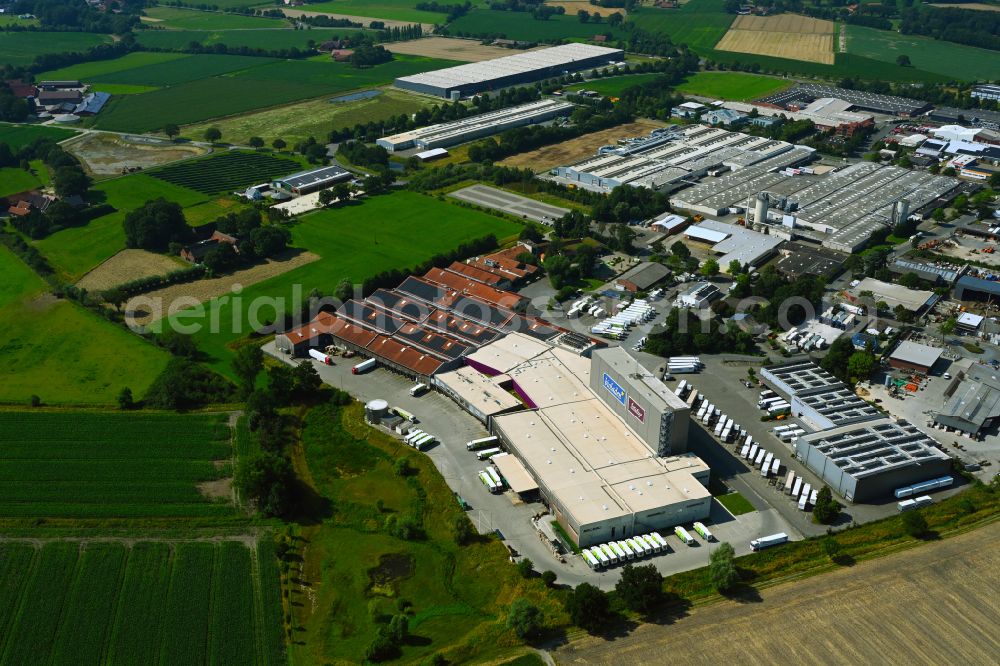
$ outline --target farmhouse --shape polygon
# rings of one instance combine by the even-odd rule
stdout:
[[[227,244],[231,246],[238,252],[237,245],[238,239],[232,236],[219,231],[214,231],[211,237],[193,244],[183,247],[180,252],[181,258],[194,264],[200,264],[208,253],[218,248],[223,244]]]
[[[298,172],[283,178],[276,179],[272,184],[273,189],[287,191],[294,195],[299,196],[328,188],[333,185],[353,178],[354,174],[337,166],[329,166],[316,169]]]
[[[450,99],[457,99],[514,85],[530,83],[553,76],[603,66],[624,60],[624,50],[577,43],[571,43],[534,51],[397,78],[394,84],[398,88]]]

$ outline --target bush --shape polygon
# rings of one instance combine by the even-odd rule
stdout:
[[[513,629],[516,635],[523,640],[537,636],[541,631],[543,620],[543,614],[541,610],[524,598],[519,598],[512,603],[507,618],[507,627]]]
[[[635,611],[648,612],[658,603],[662,595],[663,577],[653,564],[635,566],[627,564],[622,569],[621,576],[615,587],[615,591],[629,609]]]
[[[541,573],[541,579],[547,587],[552,587],[555,583],[557,579],[557,574],[551,570],[547,570]]]
[[[724,542],[710,554],[709,577],[716,590],[722,592],[732,589],[739,580],[739,574],[736,568],[734,558],[734,549],[730,544]]]
[[[524,558],[517,562],[516,567],[518,572],[522,578],[529,578],[533,572],[533,562],[528,558]]]
[[[588,583],[581,583],[565,598],[565,608],[573,624],[592,633],[600,631],[609,615],[610,604],[607,596],[598,588]]]
[[[832,524],[840,514],[841,504],[833,499],[832,492],[828,486],[824,486],[817,494],[817,499],[813,511],[813,516],[816,521],[821,524]]]
[[[928,529],[928,525],[922,513],[918,510],[913,510],[903,513],[902,521],[905,532],[910,536],[915,538],[919,538],[925,535]]]

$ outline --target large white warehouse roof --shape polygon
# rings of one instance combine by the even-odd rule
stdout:
[[[449,88],[492,80],[502,77],[571,64],[576,61],[584,59],[605,56],[610,57],[620,57],[622,50],[579,43],[572,43],[536,51],[532,51],[485,61],[402,77],[396,80],[410,83]]]

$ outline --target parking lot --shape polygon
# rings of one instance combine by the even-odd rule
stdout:
[[[466,442],[488,435],[483,425],[442,394],[432,391],[415,398],[409,395],[412,380],[380,368],[361,375],[351,375],[351,368],[359,360],[334,357],[333,367],[309,359],[326,384],[347,391],[361,401],[380,398],[417,416],[421,429],[438,437],[441,442],[425,451],[451,488],[470,504],[469,517],[481,534],[498,530],[519,555],[530,558],[538,571],[550,569],[558,574],[560,582],[573,585],[586,581],[609,590],[618,581],[620,568],[611,568],[602,572],[592,572],[580,557],[569,554],[561,563],[541,539],[531,519],[546,508],[540,502],[522,503],[511,492],[495,496],[479,481],[478,474],[487,465],[466,449]],[[748,497],[759,511],[734,517],[718,502],[712,502],[711,519],[704,521],[718,541],[709,544],[695,534],[697,545],[686,546],[670,531],[660,532],[670,546],[670,553],[653,556],[647,559],[666,575],[705,566],[712,548],[720,542],[731,542],[738,556],[750,552],[749,541],[763,535],[784,531],[794,538],[800,538],[802,534],[762,500]],[[292,364],[299,362],[275,350],[272,342],[263,347],[269,355]]]
[[[550,225],[556,220],[569,213],[569,209],[554,206],[542,203],[534,199],[527,198],[484,185],[473,185],[448,194],[448,196],[476,205],[504,212],[523,219],[528,219]]]

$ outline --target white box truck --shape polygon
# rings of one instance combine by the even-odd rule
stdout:
[[[714,537],[710,530],[701,522],[693,522],[693,529],[707,541],[712,541]]]
[[[315,349],[309,349],[308,353],[310,357],[327,365],[333,366],[333,362],[329,355],[325,353]]]
[[[751,548],[753,551],[757,551],[787,542],[789,537],[784,533],[778,533],[756,539],[750,541]]]
[[[426,392],[429,388],[426,384],[418,383],[409,389],[409,394],[413,397],[417,397],[421,395]]]
[[[592,570],[596,570],[600,567],[600,563],[598,559],[588,550],[584,549],[581,553],[585,561]]]
[[[489,447],[498,443],[499,441],[498,437],[494,436],[487,437],[478,439],[467,442],[467,451],[473,451]]]
[[[694,538],[688,533],[686,529],[681,526],[676,526],[674,530],[675,535],[686,545],[693,545],[695,542]]]
[[[501,448],[496,447],[488,449],[480,450],[477,454],[477,459],[483,461],[481,460],[486,460],[501,452]]]
[[[660,547],[660,551],[664,552],[669,550],[668,545],[664,538],[657,532],[651,532],[650,535]]]

